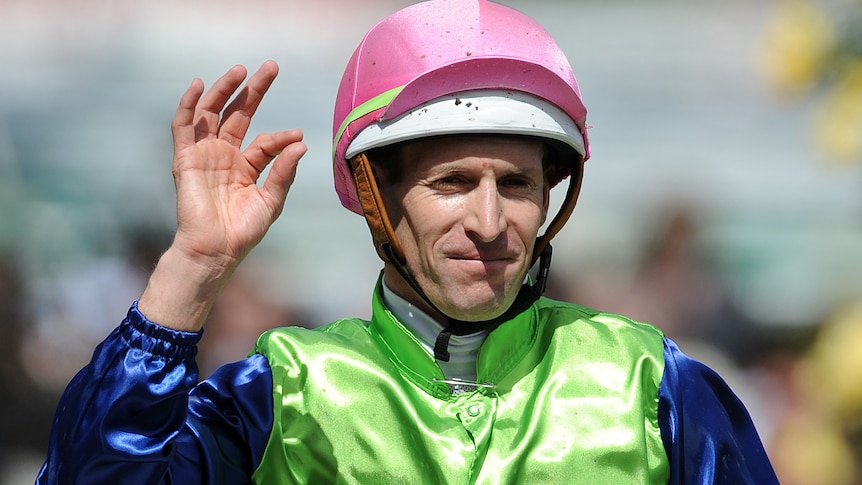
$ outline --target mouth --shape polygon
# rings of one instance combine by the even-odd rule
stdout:
[[[512,259],[456,259],[455,261],[463,264],[467,264],[480,265],[484,267],[490,267],[503,265],[507,266],[512,263]]]
[[[484,255],[450,255],[449,258],[452,262],[471,272],[477,272],[482,274],[486,274],[490,271],[494,272],[501,271],[510,266],[518,260],[510,255]]]
[[[442,256],[466,272],[480,276],[487,276],[491,273],[508,272],[508,267],[522,263],[522,253],[517,246],[513,247],[499,239],[491,243],[477,243],[469,244],[465,242],[458,244],[452,244],[442,249]]]
[[[469,261],[486,262],[490,263],[514,261],[516,258],[510,254],[453,254],[448,256],[449,259],[464,261]]]

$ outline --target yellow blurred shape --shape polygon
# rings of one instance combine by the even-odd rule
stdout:
[[[770,456],[779,479],[783,485],[852,485],[854,470],[853,456],[839,431],[821,421],[815,416],[797,413],[784,422],[774,438],[770,451]]]
[[[823,413],[836,423],[856,423],[862,416],[862,303],[857,303],[838,312],[825,323],[807,359],[806,366],[805,385]]]
[[[862,59],[850,59],[845,61],[838,71],[837,80],[833,88],[829,93],[818,115],[815,131],[817,142],[821,148],[831,159],[847,163],[862,161]]]
[[[810,2],[805,0],[789,0],[780,3],[774,16],[766,25],[762,53],[762,69],[767,82],[782,96],[797,97],[806,93],[818,81],[825,59],[835,44],[835,32],[831,21],[822,11]]]

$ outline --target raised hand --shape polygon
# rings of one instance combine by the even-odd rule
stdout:
[[[173,172],[177,193],[178,228],[172,246],[160,260],[139,303],[139,308],[150,319],[165,326],[187,330],[199,329],[218,292],[238,264],[261,239],[281,212],[289,189],[295,177],[297,164],[306,149],[299,129],[257,135],[245,149],[241,147],[255,111],[278,73],[276,62],[267,61],[237,93],[247,73],[243,66],[234,66],[205,93],[202,80],[195,79],[182,97],[172,123],[174,146]],[[257,184],[262,172],[269,164],[273,164],[263,183]]]
[[[225,109],[226,104],[246,76],[243,66],[235,66],[216,82],[202,98],[203,83],[196,79],[182,97],[172,124],[174,151],[173,173],[178,197],[178,229],[174,245],[191,257],[213,258],[212,264],[222,264],[228,267],[242,259],[262,238],[281,211],[289,188],[295,176],[297,162],[307,149],[301,142],[302,134],[298,129],[258,135],[243,151],[241,147],[253,115],[278,72],[278,66],[270,60],[256,72]],[[262,185],[258,187],[257,183],[262,171],[275,159],[273,166]]]

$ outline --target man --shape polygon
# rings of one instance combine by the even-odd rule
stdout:
[[[181,99],[173,124],[179,226],[173,243],[159,261],[142,296],[117,330],[98,348],[91,363],[72,381],[59,407],[48,458],[38,480],[47,483],[775,483],[775,477],[746,410],[717,375],[683,355],[655,327],[540,296],[550,263],[549,242],[571,213],[589,152],[584,109],[573,73],[560,49],[540,26],[519,12],[482,0],[437,0],[408,7],[382,21],[368,33],[348,64],[336,101],[334,128],[335,185],[344,206],[365,216],[385,268],[372,298],[372,320],[344,318],[315,331],[287,327],[263,334],[250,358],[223,367],[196,387],[195,344],[217,292],[279,214],[304,148],[299,130],[260,135],[241,151],[251,117],[277,73],[276,64],[267,61],[228,105],[245,76],[243,67],[231,68],[207,93],[196,79]],[[566,200],[542,236],[551,187],[570,176]],[[260,187],[255,184],[265,166],[272,168]],[[539,260],[536,277],[527,272]]]

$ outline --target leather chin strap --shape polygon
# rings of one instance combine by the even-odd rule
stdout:
[[[582,178],[583,160],[578,160],[571,168],[571,177],[565,200],[544,234],[535,240],[531,266],[539,260],[540,264],[535,284],[523,284],[514,302],[502,315],[490,320],[475,322],[458,320],[447,317],[443,330],[436,339],[434,350],[436,360],[449,362],[448,344],[452,335],[466,335],[485,330],[491,330],[525,310],[542,295],[545,289],[549,272],[552,253],[550,241],[563,227],[573,212],[580,190]],[[361,153],[350,161],[358,196],[378,254],[383,260],[392,264],[403,278],[419,296],[423,298],[428,305],[444,315],[427,296],[406,266],[406,259],[396,236],[381,196],[369,159],[365,153]]]
[[[350,161],[359,201],[362,208],[372,236],[378,255],[385,260],[397,265],[404,263],[403,251],[396,237],[376,182],[370,162],[366,154],[362,152]],[[384,246],[389,246],[389,250],[384,250]],[[389,259],[394,255],[396,259]]]

